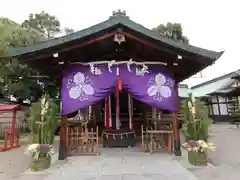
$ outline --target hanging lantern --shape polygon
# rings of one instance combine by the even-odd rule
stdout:
[[[120,79],[118,79],[118,90],[121,91],[122,91],[122,80]]]
[[[118,43],[119,45],[124,42],[126,41],[125,38],[124,33],[123,35],[122,30],[120,27],[115,34],[114,37],[114,41]]]

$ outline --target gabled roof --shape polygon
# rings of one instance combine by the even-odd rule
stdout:
[[[197,85],[192,87],[191,89],[192,89],[194,96],[199,97],[211,94],[212,93],[216,93],[218,92],[225,93],[229,91],[226,89],[230,89],[228,87],[233,84],[236,80],[235,80],[231,78],[237,74],[239,70],[237,70],[221,76],[210,80]]]
[[[105,21],[90,27],[74,33],[61,37],[49,40],[33,45],[26,47],[12,49],[11,48],[7,54],[7,57],[15,57],[30,53],[59,45],[66,43],[83,38],[112,27],[119,25],[129,28],[154,40],[164,44],[169,47],[179,49],[179,50],[195,54],[214,60],[218,59],[222,54],[224,52],[217,52],[208,50],[193,46],[180,42],[172,40],[158,33],[146,28],[142,25],[138,24],[131,20],[125,15],[121,13],[115,13],[115,14]]]

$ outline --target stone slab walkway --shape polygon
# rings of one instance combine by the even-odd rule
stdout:
[[[211,161],[214,166],[202,167],[194,168],[188,164],[182,162],[181,158],[172,157],[165,154],[155,154],[151,155],[137,152],[140,149],[124,149],[122,152],[121,149],[102,149],[103,153],[99,156],[83,156],[70,158],[67,163],[59,162],[57,166],[53,166],[45,172],[37,173],[23,173],[27,168],[29,161],[27,157],[23,156],[24,149],[21,148],[6,152],[0,154],[1,163],[0,168],[0,180],[37,180],[66,179],[70,180],[75,179],[90,180],[99,179],[106,180],[114,178],[115,179],[160,179],[170,180],[179,179],[194,179],[198,178],[198,180],[239,180],[240,174],[240,155],[239,157],[240,142],[238,137],[240,137],[240,127],[239,129],[232,125],[226,124],[216,124],[212,126],[210,133],[210,141],[216,144],[217,148],[215,152],[210,152],[209,155]],[[194,176],[181,166],[189,169],[196,177]]]
[[[48,172],[50,174],[43,180],[110,180],[148,180],[197,180],[197,178],[187,170],[181,166],[179,162],[175,160],[173,160],[172,156],[165,154],[155,154],[151,155],[139,152],[132,152],[133,149],[114,149],[105,149],[103,153],[99,156],[84,156],[74,157],[69,160],[66,164],[59,168]]]
[[[25,171],[28,167],[30,159],[26,155],[25,157],[24,152],[27,147],[28,146],[20,146],[22,147],[18,148],[3,152],[0,152],[0,162],[1,160],[0,167],[0,180],[8,180],[12,177],[18,176],[19,174]]]

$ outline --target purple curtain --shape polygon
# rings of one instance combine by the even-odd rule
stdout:
[[[176,90],[176,83],[173,77],[168,73],[167,69],[157,67],[155,68],[149,68],[145,74],[141,72],[142,66],[131,66],[132,72],[129,72],[127,68],[121,68],[120,74],[123,82],[123,86],[132,94],[134,98],[145,103],[160,109],[166,110],[172,112],[177,112],[179,107],[179,98],[178,94]]]
[[[103,66],[99,66],[94,69],[94,73],[89,70],[91,69],[87,66],[81,66],[75,65],[70,67],[64,72],[62,82],[61,96],[62,104],[62,114],[66,115],[93,104],[107,96],[117,85],[116,66],[112,67],[112,72],[109,72],[108,68]],[[177,112],[179,105],[179,98],[176,89],[175,81],[168,72],[167,69],[161,68],[148,68],[147,72],[143,73],[142,66],[138,66],[132,65],[130,71],[128,70],[127,65],[119,66],[119,70],[120,76],[123,82],[123,87],[125,88],[138,100],[151,105],[157,108],[167,110],[171,112]]]
[[[66,115],[74,112],[82,108],[84,108],[92,104],[93,104],[107,96],[114,87],[116,86],[117,80],[116,76],[109,72],[107,68],[103,67],[99,67],[94,69],[95,70],[94,75],[90,70],[89,66],[81,66],[75,65],[70,67],[63,73],[61,93],[62,109],[62,115]]]

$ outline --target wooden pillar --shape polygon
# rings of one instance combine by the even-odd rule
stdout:
[[[112,122],[111,107],[111,95],[105,98],[105,102],[104,115],[105,113],[104,118],[105,118],[104,120],[105,124],[104,122],[106,128],[108,128],[112,127]]]
[[[119,90],[117,87],[116,94],[116,129],[119,130],[121,125],[120,122],[120,96],[119,98],[120,94]]]
[[[172,125],[173,129],[174,143],[174,154],[177,156],[181,156],[180,140],[180,136],[179,123],[177,119],[177,113],[173,113],[172,116]]]
[[[11,128],[11,130],[10,143],[11,149],[14,145],[15,137],[16,123],[16,117],[17,109],[15,109],[17,108],[13,109],[13,114]]]
[[[181,156],[181,150],[180,145],[181,147],[180,140],[180,133],[179,122],[177,118],[178,112],[177,113],[173,113],[172,116],[172,125],[173,129],[174,143],[174,154],[177,156]],[[178,92],[178,84],[176,84],[176,89],[178,96],[178,102],[177,102],[179,106],[180,109],[180,98]]]
[[[92,121],[95,128],[96,126],[96,112],[99,105],[99,103],[95,103],[97,104],[92,105]]]
[[[66,116],[62,116],[61,120],[60,129],[60,138],[59,153],[58,160],[62,160],[66,159],[67,155],[67,149],[66,144],[67,132],[66,128],[67,122],[67,118]]]
[[[88,106],[88,118],[91,122],[92,118],[92,105]]]
[[[157,109],[154,107],[152,107],[152,122],[150,122],[150,124],[154,124],[154,129],[156,125],[157,112]]]

